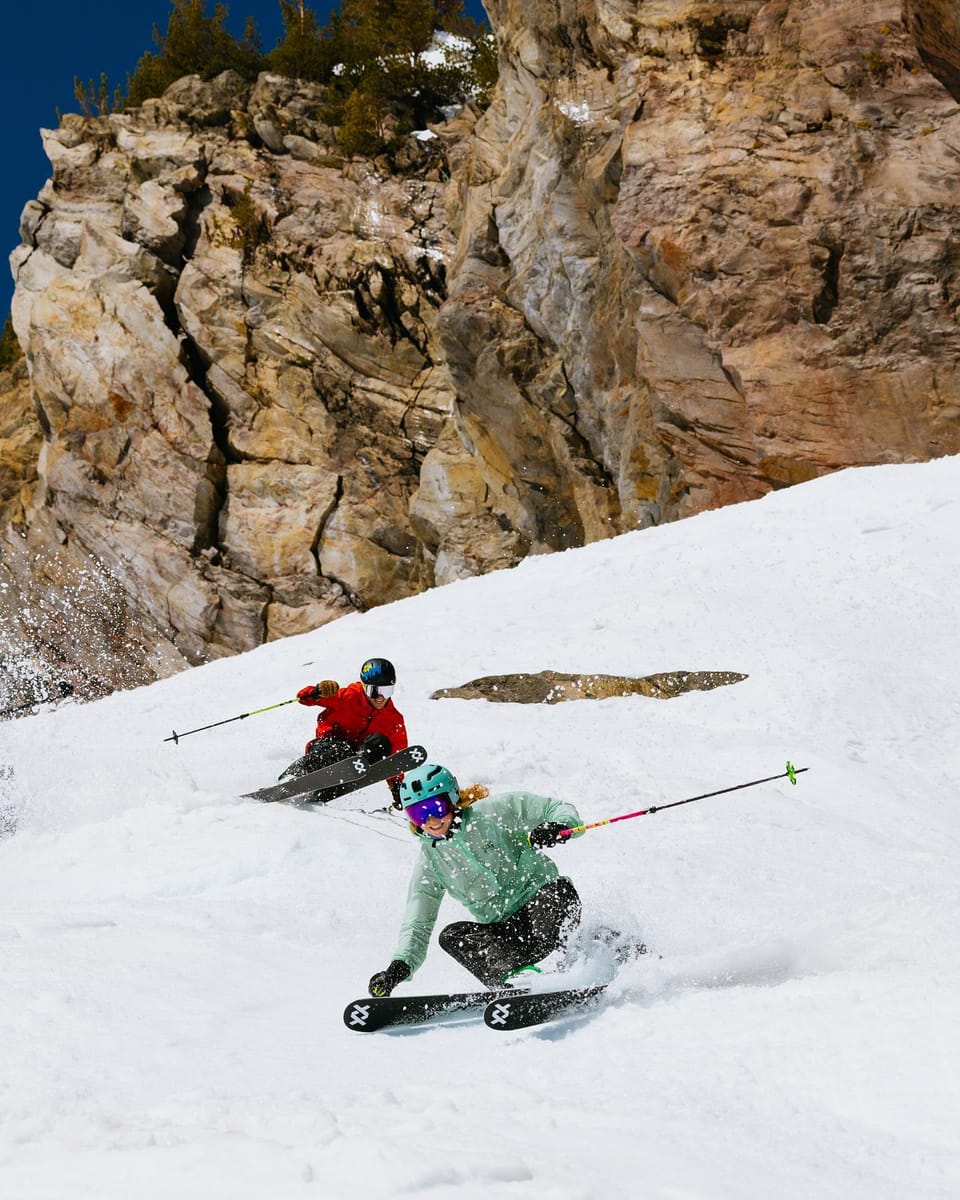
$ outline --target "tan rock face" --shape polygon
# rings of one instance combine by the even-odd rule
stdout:
[[[432,583],[432,555],[415,536],[409,509],[422,459],[449,418],[455,396],[433,346],[434,314],[444,295],[445,261],[453,252],[432,148],[411,143],[423,169],[401,179],[336,156],[332,133],[318,121],[319,92],[265,75],[252,89],[229,74],[209,85],[187,78],[138,111],[92,120],[70,117],[44,137],[54,176],[22,218],[23,243],[11,258],[17,282],[12,319],[27,354],[36,413],[30,436],[44,448],[34,463],[33,513],[43,513],[61,548],[110,572],[168,650],[164,662],[196,662],[307,629],[350,611],[408,595]]]
[[[905,0],[903,7],[903,20],[912,37],[924,64],[956,100],[960,101],[960,9],[953,0]]]
[[[960,143],[960,34],[956,6],[946,0],[605,0],[601,3],[487,0],[502,54],[495,102],[479,120],[470,109],[409,149],[407,173],[340,156],[317,89],[265,75],[252,88],[229,74],[207,85],[187,78],[138,111],[92,120],[70,117],[44,136],[53,179],[23,213],[12,318],[30,367],[27,453],[4,484],[12,586],[26,587],[32,569],[22,544],[105,571],[144,626],[139,645],[160,670],[245,648],[460,577],[753,496],[849,466],[960,452],[960,263],[956,148]]]
[[[41,431],[33,410],[32,395],[25,360],[0,373],[0,484],[0,512],[5,512],[16,524],[23,521],[23,504],[29,498],[31,486],[36,483],[36,464],[42,443]]]
[[[528,514],[539,498],[524,491],[524,471],[547,456],[567,479],[575,462],[587,460],[610,498],[592,522],[582,501],[574,505],[585,535],[680,517],[845,466],[934,456],[959,449],[957,220],[955,153],[960,122],[955,100],[930,72],[911,30],[936,26],[940,60],[949,63],[958,52],[956,6],[915,4],[905,26],[898,3],[798,0],[763,3],[606,3],[591,18],[576,4],[519,6],[503,0],[490,6],[502,43],[500,93],[469,146],[459,178],[463,218],[449,301],[441,313],[441,336],[466,414],[487,431],[502,455],[486,477],[495,495],[497,476],[512,476]],[[524,445],[502,430],[503,409],[519,412]],[[541,383],[547,376],[566,385],[547,394]]]

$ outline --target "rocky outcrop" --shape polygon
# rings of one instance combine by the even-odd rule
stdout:
[[[960,9],[953,0],[905,0],[903,8],[903,18],[925,66],[944,86],[956,100],[960,101]]]
[[[750,497],[846,466],[919,459],[960,451],[958,159],[960,34],[954,5],[934,0],[617,0],[487,1],[500,46],[500,80],[492,104],[409,139],[400,168],[341,157],[317,88],[277,78],[184,80],[139,110],[95,119],[68,117],[44,136],[53,178],[23,215],[12,318],[28,360],[37,455],[3,485],[9,520],[2,566],[18,589],[49,572],[90,570],[107,602],[92,618],[104,635],[115,618],[156,673],[245,648],[454,579]],[[116,672],[105,650],[99,673]]]
[[[16,521],[22,521],[24,505],[37,481],[37,461],[42,445],[42,434],[33,410],[32,397],[26,363],[21,359],[15,366],[0,372],[0,501],[0,513]]]
[[[507,513],[546,532],[550,544],[680,517],[847,466],[935,456],[960,449],[956,158],[960,125],[956,102],[925,66],[897,3],[828,0],[532,6],[521,23],[505,0],[489,6],[503,42],[500,90],[457,172],[463,215],[449,301],[441,312],[441,339],[458,390],[466,432],[497,443],[500,475],[512,477],[523,495]],[[577,474],[589,499],[548,514],[556,493],[539,487],[556,472]],[[500,433],[518,411],[520,434]]]
[[[383,177],[374,163],[344,161],[318,115],[321,95],[305,86],[266,75],[252,88],[228,74],[208,85],[187,78],[137,112],[94,119],[69,118],[43,136],[54,176],[22,217],[23,246],[12,256],[17,283],[12,320],[28,356],[34,401],[45,439],[33,509],[20,521],[29,531],[55,526],[57,539],[121,585],[173,663],[196,662],[319,625],[344,613],[411,594],[433,580],[409,512],[422,458],[453,409],[454,393],[432,344],[433,314],[444,296],[444,262],[452,250],[435,152],[429,142],[410,141],[407,175]]]
[[[650,698],[669,699],[694,691],[705,691],[743,681],[749,676],[731,671],[695,671],[679,670],[642,677],[623,677],[604,674],[572,674],[546,670],[535,673],[517,673],[481,677],[459,686],[436,690],[431,699],[479,699],[502,703],[537,703],[552,704],[575,700],[595,700],[639,695]]]

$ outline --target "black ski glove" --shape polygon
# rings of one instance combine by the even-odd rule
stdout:
[[[400,780],[397,778],[387,780],[390,792],[392,797],[391,808],[397,811],[402,811],[403,807],[401,799],[400,786]]]
[[[559,836],[568,827],[560,823],[554,822],[547,822],[536,827],[529,835],[530,846],[539,849],[550,847],[565,843],[571,835]]]
[[[393,960],[386,970],[374,974],[369,981],[368,990],[371,995],[378,998],[389,996],[397,985],[409,977],[411,972],[408,964],[400,960]]]
[[[359,752],[368,763],[372,764],[380,761],[391,754],[391,746],[389,740],[385,735],[379,733],[368,736],[360,745]]]

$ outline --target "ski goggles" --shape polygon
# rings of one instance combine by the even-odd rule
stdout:
[[[373,699],[380,697],[385,698],[390,698],[394,691],[394,685],[364,684],[364,691],[368,698]]]
[[[430,817],[441,819],[450,813],[454,806],[454,798],[446,793],[439,793],[423,800],[415,801],[405,807],[405,813],[412,823],[421,828]]]

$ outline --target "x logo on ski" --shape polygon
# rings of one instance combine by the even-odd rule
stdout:
[[[351,1008],[349,1014],[349,1024],[351,1027],[364,1026],[369,1018],[371,1005],[357,1002]]]
[[[506,1023],[509,1017],[511,1008],[511,1002],[498,1002],[489,1006],[487,1015],[485,1019],[487,1024],[491,1026],[500,1026]]]

